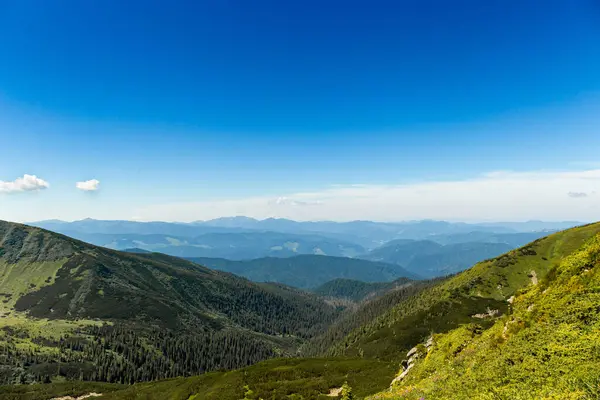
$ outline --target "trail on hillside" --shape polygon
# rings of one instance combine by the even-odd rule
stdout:
[[[531,281],[533,285],[537,285],[538,283],[538,278],[535,270],[532,270],[530,273],[531,277]]]

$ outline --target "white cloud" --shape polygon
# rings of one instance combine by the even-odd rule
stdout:
[[[160,220],[183,221],[203,220],[223,216],[243,215],[256,218],[280,217],[301,220],[335,220],[339,221],[362,219],[389,221],[420,219],[436,219],[469,221],[526,220],[534,219],[553,220],[569,219],[586,221],[600,220],[600,205],[593,196],[578,197],[577,207],[573,207],[573,198],[564,193],[593,193],[600,190],[600,169],[565,172],[540,171],[526,172],[515,172],[505,171],[488,173],[472,179],[404,184],[376,185],[337,185],[321,191],[285,194],[277,197],[255,197],[243,199],[154,205],[138,209],[134,217],[141,220]],[[316,205],[309,207],[303,207],[298,205]]]
[[[14,181],[0,181],[0,193],[10,193],[23,192],[36,191],[48,188],[50,186],[49,183],[41,179],[34,175],[25,174],[23,177],[15,179]]]
[[[100,183],[101,182],[96,179],[91,179],[91,180],[79,182],[76,183],[76,188],[83,191],[97,191],[99,188]]]
[[[279,206],[283,205],[287,205],[296,207],[309,206],[315,206],[320,205],[323,203],[319,201],[305,201],[295,200],[291,198],[285,197],[279,197],[274,200],[273,204]]]
[[[583,198],[588,197],[588,193],[582,192],[569,192],[568,195],[569,197],[574,198]]]

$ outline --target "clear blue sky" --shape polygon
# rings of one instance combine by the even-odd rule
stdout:
[[[332,185],[394,185],[418,182],[471,179],[492,171],[584,170],[600,159],[600,3],[592,0],[554,1],[442,1],[233,1],[229,0],[161,1],[0,0],[0,181],[9,182],[31,173],[50,183],[50,187],[38,193],[0,194],[0,218],[16,219],[100,217],[133,218],[136,210],[149,205],[272,196],[324,190]],[[101,189],[94,194],[77,191],[74,182],[99,179]]]

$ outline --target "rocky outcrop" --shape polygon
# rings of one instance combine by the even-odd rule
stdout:
[[[481,319],[492,318],[498,315],[499,314],[499,310],[497,309],[492,309],[488,308],[485,313],[481,313],[472,315],[471,317]]]
[[[407,376],[409,372],[414,366],[416,362],[419,358],[424,356],[430,352],[432,348],[434,343],[433,336],[430,336],[424,345],[419,345],[414,347],[407,352],[407,359],[405,363],[403,363],[404,367],[403,371],[392,381],[391,386],[398,382],[402,380]]]
[[[88,394],[77,397],[67,396],[60,397],[51,399],[52,400],[80,400],[89,399],[95,397],[101,397],[102,395],[101,393],[97,393],[93,392]]]

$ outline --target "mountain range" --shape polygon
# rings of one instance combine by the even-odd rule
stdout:
[[[218,258],[245,263],[213,262],[216,267],[231,271],[259,282],[274,281],[304,288],[324,283],[324,278],[333,279],[340,278],[363,279],[360,275],[330,274],[340,266],[335,259],[323,260],[319,263],[328,271],[317,280],[308,282],[295,273],[272,272],[279,265],[299,265],[296,261],[277,261],[272,258],[284,258],[302,255],[323,255],[335,257],[348,257],[396,265],[390,269],[402,268],[402,272],[392,276],[388,273],[376,275],[372,280],[386,281],[403,276],[433,277],[456,273],[479,261],[496,256],[548,234],[548,230],[572,226],[577,222],[539,222],[480,224],[452,223],[441,221],[420,221],[397,223],[381,223],[369,221],[337,222],[302,222],[280,219],[258,220],[246,217],[234,217],[183,224],[185,223],[86,220],[67,222],[54,220],[38,222],[33,224],[100,246],[118,250],[138,249],[188,258]]]
[[[370,260],[401,265],[409,272],[427,278],[452,274],[463,270],[477,262],[500,255],[516,247],[505,243],[468,242],[444,245],[428,240],[413,241],[404,239],[392,241],[359,257]]]
[[[464,234],[473,232],[502,233],[536,232],[543,231],[547,232],[560,230],[584,224],[576,221],[554,222],[532,221],[527,222],[485,223],[474,224],[427,220],[400,222],[396,223],[365,221],[337,222],[328,221],[310,222],[302,222],[277,218],[261,220],[245,217],[228,217],[211,220],[187,223],[119,221],[120,220],[109,221],[89,219],[70,222],[55,220],[32,222],[31,225],[57,232],[85,233],[163,235],[179,237],[195,237],[208,233],[278,232],[282,233],[318,235],[358,244],[368,250],[395,239],[411,239],[416,240],[429,239],[433,236]]]
[[[178,236],[165,234],[101,233],[94,233],[64,230],[60,233],[100,246],[120,250],[136,248],[154,252],[159,252],[180,257],[202,257],[225,258],[233,260],[244,260],[265,257],[289,257],[301,254],[314,254],[349,257],[358,255],[366,251],[363,247],[357,244],[336,239],[312,234],[292,234],[276,232],[211,232],[192,237]]]
[[[428,280],[401,279],[391,282],[365,282],[343,279],[326,282],[311,293],[280,284],[255,283],[228,273],[211,270],[194,262],[158,253],[127,253],[94,246],[46,230],[2,222],[0,226],[0,292],[2,297],[0,323],[0,379],[17,385],[0,387],[1,399],[45,399],[101,393],[101,399],[315,399],[338,398],[351,390],[355,398],[378,399],[480,399],[597,398],[600,366],[597,347],[600,324],[600,223],[581,226],[545,236],[452,275]],[[399,241],[390,246],[404,245],[409,242]]]

